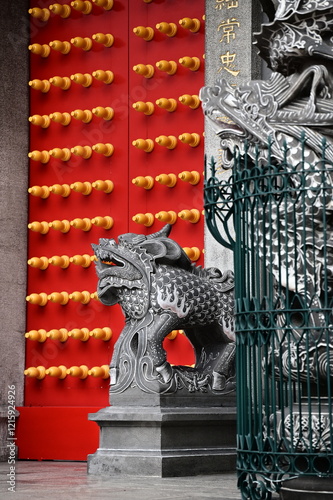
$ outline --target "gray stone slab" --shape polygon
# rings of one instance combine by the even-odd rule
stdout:
[[[113,394],[111,388],[110,398],[112,406],[127,407],[160,407],[165,408],[198,407],[236,407],[236,395],[235,391],[228,394],[224,394],[220,395],[216,394],[210,394],[198,392],[190,392],[186,390],[180,391],[172,394],[146,393],[136,387],[131,387],[119,394]]]
[[[99,450],[93,455],[88,457],[88,473],[91,474],[115,476],[140,476],[151,477],[151,476],[163,478],[170,477],[175,477],[194,476],[204,474],[216,474],[220,471],[230,471],[235,469],[235,452],[223,450],[209,451],[206,453],[185,452],[185,450],[177,453],[156,455],[146,450],[131,455],[130,453],[122,453],[114,451]]]
[[[85,462],[74,462],[44,461],[40,462],[28,461],[18,461],[16,465],[16,486],[15,493],[7,492],[6,477],[8,464],[0,462],[0,500],[43,500],[54,497],[58,500],[72,500],[76,498],[83,500],[181,500],[231,500],[240,499],[240,494],[237,488],[237,480],[235,471],[229,473],[205,476],[168,478],[129,476],[105,476],[87,475]]]

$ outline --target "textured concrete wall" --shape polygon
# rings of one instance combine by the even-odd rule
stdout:
[[[0,242],[0,260],[1,264],[0,279],[0,437],[0,459],[6,460],[8,385],[15,385],[15,402],[17,406],[23,405],[23,376],[25,352],[24,346],[27,242],[27,206],[28,166],[27,156],[28,150],[28,123],[27,119],[29,110],[28,93],[29,68],[28,63],[28,0],[5,0],[0,19],[1,46],[0,50],[1,64],[0,108],[0,215],[1,219]]]

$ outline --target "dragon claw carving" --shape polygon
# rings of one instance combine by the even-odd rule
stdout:
[[[172,369],[170,364],[166,361],[161,365],[155,367],[156,371],[160,374],[162,378],[164,383],[166,383],[166,384],[170,382],[172,378]]]

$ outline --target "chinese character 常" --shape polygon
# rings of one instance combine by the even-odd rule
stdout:
[[[220,42],[226,41],[226,43],[230,43],[230,39],[231,40],[235,39],[235,34],[234,29],[235,27],[239,28],[240,24],[235,18],[230,18],[232,19],[227,19],[226,21],[222,21],[219,25],[217,29],[219,31],[221,30],[223,34],[220,40]]]

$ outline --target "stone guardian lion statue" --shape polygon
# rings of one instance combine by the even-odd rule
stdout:
[[[120,393],[135,385],[144,392],[166,394],[181,391],[221,394],[233,392],[235,388],[235,344],[233,316],[234,312],[234,279],[231,270],[224,273],[215,268],[204,269],[192,263],[178,243],[168,237],[172,226],[166,225],[160,231],[148,236],[130,233],[120,235],[117,242],[113,239],[100,239],[99,245],[92,245],[97,258],[96,267],[98,279],[98,297],[103,304],[111,306],[119,303],[125,316],[125,325],[116,343],[110,368],[112,394]],[[174,329],[182,329],[192,344],[195,352],[196,362],[194,367],[169,365],[162,343],[165,337]]]

